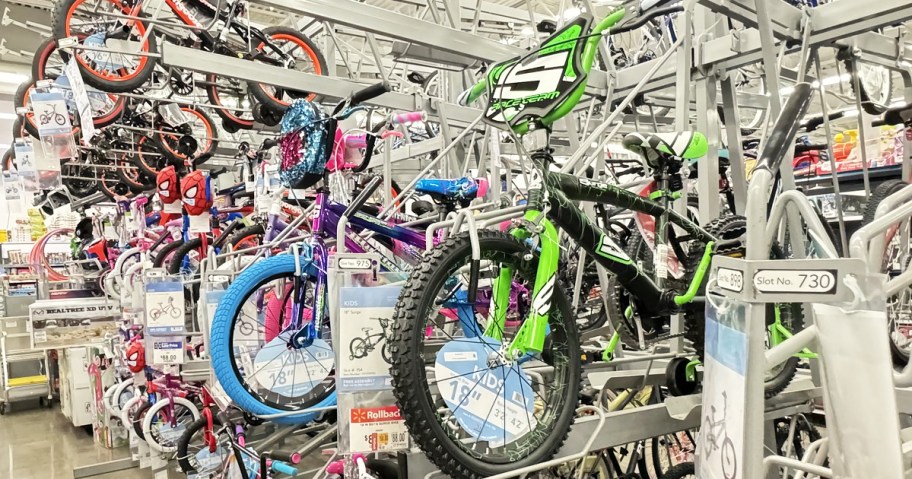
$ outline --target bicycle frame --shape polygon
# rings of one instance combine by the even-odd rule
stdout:
[[[678,213],[657,202],[611,184],[549,171],[550,155],[542,152],[531,155],[538,171],[543,177],[542,188],[534,188],[530,193],[530,204],[524,216],[525,222],[537,225],[537,231],[540,235],[541,253],[532,296],[532,310],[530,320],[524,322],[510,346],[512,357],[518,357],[532,351],[542,351],[547,329],[548,314],[551,308],[551,297],[556,279],[560,254],[560,245],[556,226],[561,228],[602,266],[615,275],[624,287],[638,296],[643,304],[656,306],[650,313],[655,314],[666,312],[692,301],[709,265],[716,238],[699,226]],[[694,238],[705,242],[707,246],[687,292],[680,295],[657,286],[604,230],[586,216],[572,201],[588,201],[607,204],[655,216],[658,220],[656,230],[657,243],[662,243],[664,225],[669,222],[680,227]],[[513,271],[505,267],[494,284],[493,305],[485,332],[487,336],[501,340]],[[526,227],[513,229],[512,235],[524,241],[532,236]],[[536,208],[544,191],[549,195],[550,203],[544,212]],[[531,201],[537,195],[539,201]]]

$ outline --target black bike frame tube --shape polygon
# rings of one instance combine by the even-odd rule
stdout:
[[[629,291],[641,300],[641,304],[652,314],[665,314],[673,305],[670,300],[673,296],[668,294],[656,285],[648,276],[644,275],[634,261],[624,262],[614,260],[597,251],[606,232],[591,221],[572,201],[590,201],[610,204],[656,216],[667,213],[670,221],[680,226],[695,237],[705,241],[714,241],[714,237],[698,226],[672,210],[668,210],[657,203],[611,184],[584,180],[571,175],[553,172],[546,172],[546,181],[550,202],[549,217],[601,265],[617,276],[620,283]]]
[[[572,175],[555,172],[548,172],[549,194],[559,189],[570,201],[588,201],[603,204],[609,204],[623,209],[627,209],[648,214],[655,217],[667,213],[670,222],[680,227],[690,235],[705,242],[718,240],[700,226],[674,210],[666,208],[661,204],[612,184],[582,179]]]

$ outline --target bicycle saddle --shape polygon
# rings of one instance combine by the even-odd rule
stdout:
[[[654,168],[662,166],[672,159],[695,159],[706,155],[708,148],[706,137],[701,133],[695,132],[676,132],[647,134],[631,133],[624,137],[623,146],[627,149],[642,156],[649,166]]]
[[[485,195],[488,188],[488,184],[487,179],[462,177],[457,179],[422,179],[417,182],[414,189],[421,194],[427,194],[433,197],[437,201],[471,200]]]

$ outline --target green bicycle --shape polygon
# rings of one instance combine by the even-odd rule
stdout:
[[[635,311],[644,318],[684,312],[688,337],[701,355],[703,346],[703,304],[694,300],[705,287],[704,277],[713,254],[741,255],[746,224],[742,216],[717,219],[704,228],[671,209],[682,161],[706,155],[707,139],[697,132],[627,135],[624,146],[640,154],[655,173],[657,190],[649,199],[610,184],[550,171],[553,160],[548,143],[550,125],[574,109],[581,99],[601,36],[642,25],[647,19],[681,9],[667,6],[644,12],[634,21],[617,28],[625,13],[617,10],[594,26],[592,17],[586,14],[569,22],[529,55],[492,66],[485,79],[463,95],[468,103],[488,94],[485,122],[514,134],[514,141],[525,146],[534,165],[524,218],[507,233],[487,230],[454,235],[429,251],[404,286],[396,308],[390,341],[391,371],[395,395],[413,439],[442,471],[454,478],[478,478],[506,472],[539,463],[552,456],[564,442],[575,414],[580,386],[580,342],[568,295],[558,279],[560,253],[559,228],[604,267],[636,298]],[[660,273],[653,279],[573,203],[580,201],[603,203],[651,215],[656,218],[655,239],[664,259],[673,254],[684,263],[688,272],[680,287]],[[795,373],[786,367],[771,373],[768,390],[782,390]],[[790,314],[771,315],[771,321],[794,319]]]

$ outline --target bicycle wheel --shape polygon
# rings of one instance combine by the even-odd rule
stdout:
[[[178,441],[188,426],[200,418],[199,411],[193,402],[181,397],[166,398],[162,397],[150,407],[143,417],[142,428],[146,441],[152,450],[164,453],[172,453],[176,451]]]
[[[284,27],[268,27],[263,29],[263,33],[277,47],[287,55],[291,55],[293,60],[288,67],[297,71],[320,75],[326,75],[330,73],[325,59],[317,46],[307,36],[295,29]],[[283,89],[268,85],[256,83],[250,83],[248,88],[253,97],[262,104],[283,113],[294,99],[304,98],[310,101],[318,101],[318,96],[313,93]],[[264,43],[260,43],[255,50],[253,60],[259,62],[271,65],[283,65],[283,60],[268,46]]]
[[[306,276],[300,279],[294,275],[299,262],[291,255],[279,255],[259,261],[244,270],[229,286],[215,313],[211,327],[210,355],[215,373],[225,391],[241,409],[257,415],[275,414],[290,411],[301,411],[311,407],[327,407],[335,404],[334,378],[330,373],[334,368],[334,358],[329,337],[328,322],[316,328],[320,336],[306,346],[295,346],[291,342],[297,330],[290,316],[294,311],[309,310],[315,302],[324,304],[323,298],[315,298],[312,290],[316,279],[316,270],[301,259],[301,266]],[[318,417],[318,412],[302,413],[274,420],[286,424],[298,424],[310,422]],[[243,335],[239,330],[243,322],[254,326],[252,334]],[[267,330],[279,330],[279,334],[268,340]],[[268,294],[274,294],[278,301],[265,301]],[[278,308],[266,307],[279,304]],[[309,320],[306,314],[303,321]]]
[[[366,357],[368,353],[368,345],[366,341],[362,338],[354,338],[349,345],[350,359],[361,358]]]
[[[174,252],[167,266],[167,272],[172,275],[182,274],[183,275],[193,275],[198,271],[199,265],[202,259],[199,250],[202,246],[202,239],[196,237],[182,243]]]
[[[210,116],[202,110],[185,107],[180,108],[188,121],[177,128],[188,131],[187,135],[196,140],[196,149],[189,155],[194,159],[214,153],[218,144],[218,130]],[[155,133],[155,140],[162,154],[168,159],[182,164],[188,160],[188,155],[181,151],[180,147],[182,135],[175,133],[162,133]]]
[[[853,92],[860,97],[862,109],[870,115],[879,115],[885,112],[889,107],[893,95],[892,71],[882,66],[859,62],[853,62],[850,58],[843,61],[847,73],[850,75],[849,84]],[[858,75],[860,91],[856,91],[854,78]]]
[[[574,416],[580,383],[579,340],[567,298],[554,277],[551,283],[553,304],[548,317],[549,334],[542,354],[524,355],[515,361],[504,361],[499,340],[473,333],[484,327],[486,314],[475,310],[482,303],[468,304],[466,291],[472,251],[468,232],[450,238],[427,253],[424,260],[412,273],[401,293],[394,316],[391,341],[393,385],[398,404],[413,439],[441,470],[452,477],[469,478],[484,477],[539,463],[552,456],[565,440]],[[525,259],[530,250],[519,240],[499,231],[482,230],[477,232],[482,259],[479,275],[485,285],[502,273],[513,273],[512,286],[530,289],[535,279],[537,258]],[[531,311],[532,301],[527,295],[517,295],[517,310]],[[509,328],[503,332],[504,345],[515,338],[516,331]],[[453,336],[448,331],[453,323],[460,323],[464,334]],[[459,319],[447,321],[454,309]],[[464,361],[450,361],[449,358],[468,358]],[[530,374],[530,368],[541,368]]]
[[[247,82],[241,80],[210,74],[206,76],[206,93],[209,100],[213,105],[223,107],[214,110],[228,130],[232,126],[237,129],[253,129],[254,121],[252,110],[253,102],[250,98]]]
[[[797,460],[802,460],[810,445],[821,438],[821,434],[817,428],[809,422],[803,414],[799,414],[796,418],[794,431],[791,430],[791,418],[787,417],[776,419],[774,425],[777,448],[777,454]],[[782,466],[779,469],[781,473],[785,473],[784,477],[790,478],[795,476],[797,471],[790,469],[787,472]],[[789,442],[789,437],[790,433],[792,437],[791,442]]]
[[[160,170],[173,163],[169,158],[162,153],[162,150],[155,141],[146,136],[141,136],[133,147],[134,153],[127,156],[137,168],[143,173],[154,178],[160,171]]]
[[[174,259],[174,255],[176,252],[183,244],[183,240],[176,240],[165,245],[156,252],[153,259],[153,268],[165,268],[167,271],[170,267],[170,262]]]
[[[176,458],[181,469],[186,475],[195,474],[199,477],[216,477],[227,459],[231,454],[230,442],[226,438],[222,439],[216,433],[222,426],[221,422],[213,413],[212,422],[213,430],[208,430],[208,420],[203,416],[188,426],[178,441]],[[218,441],[214,451],[210,449],[207,437],[213,437]]]
[[[259,224],[254,224],[238,231],[229,239],[229,243],[235,251],[261,245],[265,234],[265,229],[263,225]]]
[[[901,369],[908,363],[912,349],[912,288],[905,288],[887,300],[888,330],[890,337],[890,349],[894,367]],[[885,249],[881,264],[880,271],[892,278],[904,272],[912,263],[912,257],[903,246],[903,239],[909,232],[910,225],[908,221],[895,223],[885,233]],[[873,192],[865,207],[862,224],[866,225],[874,221],[877,208],[886,198],[908,186],[903,180],[887,180],[878,186]]]
[[[679,464],[671,468],[661,475],[659,479],[683,479],[696,478],[695,467],[694,461],[685,463]]]
[[[132,10],[134,5],[111,0],[63,0],[56,5],[53,14],[52,29],[53,37],[58,39],[70,37],[78,38],[81,44],[95,48],[102,48],[107,51],[79,50],[76,56],[77,62],[86,84],[105,92],[118,93],[130,92],[142,86],[153,73],[156,60],[157,44],[155,36],[148,32],[146,22],[132,21],[127,24],[119,16],[137,14]],[[136,52],[140,55],[122,54],[114,51]]]
[[[689,304],[684,310],[685,337],[691,341],[700,359],[704,360],[705,318],[704,304]],[[768,304],[766,315],[766,325],[771,326],[778,317],[783,326],[793,334],[803,329],[803,312],[800,304],[792,303]],[[793,356],[783,363],[767,371],[764,387],[766,397],[771,398],[783,391],[795,376],[800,359]],[[747,230],[746,218],[739,216],[730,216],[711,221],[705,228],[711,234],[721,240],[734,240],[743,237]],[[736,257],[744,257],[746,251],[743,242],[717,252],[717,254]],[[770,259],[785,259],[784,253],[778,245],[774,245],[770,253]],[[688,266],[687,282],[689,282],[700,256],[694,255]],[[707,278],[705,277],[697,293],[698,297],[704,295]],[[705,247],[698,242],[690,249],[694,251],[703,251]],[[767,347],[769,347],[769,337],[767,337]],[[769,336],[769,327],[766,332]]]
[[[81,151],[79,157],[70,159],[61,163],[61,173],[62,181],[73,197],[84,198],[89,196],[98,190],[95,168],[92,167],[87,154]]]
[[[143,427],[144,419],[153,404],[146,399],[139,405],[135,411],[130,414],[130,423],[134,431],[139,438],[148,442],[145,436],[145,431]]]
[[[133,428],[133,419],[136,414],[147,401],[146,397],[141,393],[137,393],[134,397],[127,401],[121,409],[120,417],[123,425],[127,428]],[[141,439],[141,426],[138,433]]]

